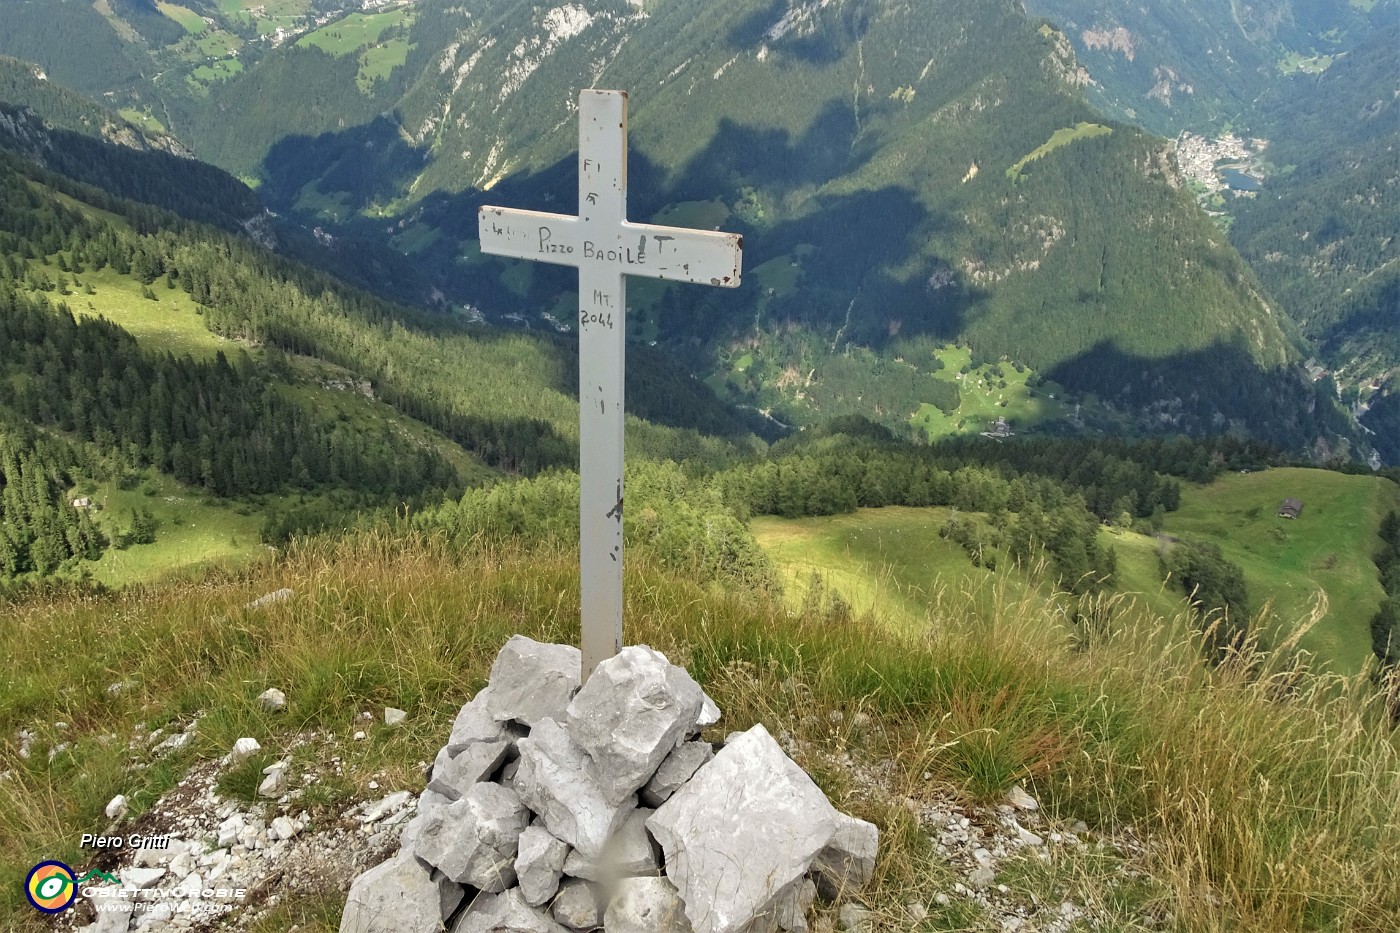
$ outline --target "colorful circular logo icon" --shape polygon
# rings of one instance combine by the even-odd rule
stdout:
[[[43,913],[58,913],[72,905],[77,896],[76,876],[70,867],[60,861],[44,861],[34,866],[27,876],[25,892],[30,904]]]

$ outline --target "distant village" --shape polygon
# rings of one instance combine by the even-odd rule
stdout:
[[[1178,164],[1183,174],[1211,193],[1232,189],[1237,196],[1251,194],[1251,192],[1234,188],[1222,177],[1220,169],[1223,162],[1227,167],[1236,167],[1241,174],[1250,175],[1257,171],[1253,165],[1268,145],[1268,140],[1257,138],[1246,139],[1229,132],[1213,139],[1184,131],[1175,142]]]

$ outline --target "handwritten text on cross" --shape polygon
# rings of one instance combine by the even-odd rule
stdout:
[[[479,235],[483,253],[574,266],[579,269],[581,604],[583,677],[622,647],[623,434],[625,276],[630,275],[726,287],[740,285],[742,239],[739,235],[629,222],[626,218],[627,100],[626,92],[585,90],[579,95],[579,216],[484,206],[479,210]]]

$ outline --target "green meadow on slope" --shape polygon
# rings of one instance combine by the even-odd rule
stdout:
[[[1371,657],[1369,622],[1384,595],[1370,557],[1380,548],[1377,531],[1384,515],[1400,506],[1400,491],[1389,481],[1308,469],[1272,469],[1247,475],[1225,474],[1207,487],[1185,489],[1180,511],[1167,515],[1162,526],[1167,534],[1193,536],[1218,543],[1226,557],[1242,566],[1255,605],[1270,598],[1277,621],[1284,626],[1306,618],[1321,595],[1327,613],[1300,643],[1342,672],[1357,672]],[[1297,521],[1280,518],[1276,513],[1284,498],[1300,498],[1305,508]]]
[[[1160,616],[1171,617],[1185,609],[1184,596],[1163,582],[1158,556],[1167,539],[1180,536],[1216,543],[1227,558],[1241,565],[1254,608],[1270,603],[1269,629],[1261,634],[1268,641],[1282,641],[1319,606],[1326,611],[1299,644],[1337,672],[1353,674],[1373,663],[1369,623],[1384,595],[1370,558],[1380,544],[1376,532],[1385,513],[1400,507],[1400,489],[1387,480],[1311,469],[1283,468],[1245,474],[1226,474],[1207,486],[1185,485],[1180,509],[1163,516],[1161,538],[1122,529],[1104,529],[1100,542],[1118,554],[1114,588]],[[1063,601],[1052,600],[1050,581],[1034,582],[1002,553],[995,573],[973,565],[963,548],[938,533],[954,510],[943,508],[884,507],[844,515],[790,519],[765,516],[752,519],[754,533],[788,585],[788,602],[798,607],[814,573],[857,612],[873,612],[902,629],[937,625],[938,608],[951,593],[985,605],[995,590],[1038,593],[1050,614],[1063,611]],[[1283,498],[1302,498],[1305,513],[1295,522],[1276,515]]]

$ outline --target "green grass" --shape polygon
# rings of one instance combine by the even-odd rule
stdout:
[[[399,37],[365,50],[361,56],[361,66],[357,76],[357,83],[362,91],[368,93],[376,79],[387,79],[394,68],[404,65],[411,47],[407,39]]]
[[[717,199],[680,202],[662,209],[652,220],[653,224],[702,229],[719,229],[730,217],[730,210],[721,200]]]
[[[73,294],[62,298],[79,315],[94,317],[101,316],[131,333],[142,345],[154,350],[211,360],[219,350],[231,354],[243,345],[217,335],[206,329],[193,301],[184,290],[167,288],[163,279],[157,279],[149,288],[156,297],[155,301],[142,297],[140,280],[117,274],[110,266],[98,271],[87,271],[76,276],[83,283],[92,286],[95,294],[87,295],[81,287],[73,290]]]
[[[1376,529],[1387,511],[1400,507],[1400,492],[1393,483],[1374,477],[1345,475],[1321,470],[1289,468],[1223,476],[1207,487],[1185,487],[1180,511],[1166,515],[1164,532],[1203,538],[1218,543],[1226,557],[1242,566],[1251,599],[1256,605],[1271,600],[1277,625],[1285,629],[1307,618],[1320,595],[1327,612],[1300,644],[1342,673],[1358,673],[1371,657],[1369,622],[1383,595],[1370,556],[1380,547]],[[1304,501],[1302,517],[1294,522],[1275,515],[1281,502],[1290,496]]]
[[[344,56],[379,42],[383,33],[390,28],[411,23],[413,14],[407,10],[397,10],[371,14],[355,13],[304,36],[296,44],[305,47],[315,46],[334,56]]]
[[[1084,819],[1097,834],[1134,830],[1150,848],[1141,860],[1086,846],[1048,867],[1028,858],[1004,861],[997,880],[1018,904],[1101,903],[1115,928],[1258,932],[1303,929],[1381,933],[1400,922],[1400,750],[1362,682],[1310,681],[1264,668],[1210,671],[1196,660],[1197,645],[1176,642],[1149,649],[1135,631],[1089,650],[1075,650],[1039,599],[997,594],[989,610],[957,597],[943,601],[938,626],[906,638],[871,620],[833,612],[794,613],[760,594],[724,589],[636,556],[626,568],[627,641],[651,644],[690,670],[725,712],[712,737],[757,723],[797,739],[795,756],[841,809],[878,823],[882,838],[875,879],[862,898],[876,914],[872,933],[910,930],[904,904],[950,888],[952,875],[913,812],[952,794],[967,800],[997,802],[1011,781],[1027,783],[1052,821]],[[0,694],[0,765],[11,771],[0,805],[0,907],[23,933],[48,928],[23,906],[18,881],[39,857],[88,864],[76,843],[115,792],[131,796],[135,818],[194,761],[216,758],[240,735],[258,739],[269,759],[287,754],[309,766],[339,756],[343,776],[308,804],[314,821],[332,816],[350,800],[424,785],[418,762],[430,760],[462,702],[482,687],[494,653],[513,632],[562,643],[577,639],[577,553],[506,546],[454,548],[442,540],[367,533],[339,542],[310,542],[291,548],[277,562],[95,597],[57,592],[8,605],[0,652],[8,661]],[[189,748],[176,760],[132,770],[124,743],[103,744],[101,735],[129,735],[135,723],[181,729],[199,709],[204,712]],[[339,900],[329,896],[268,921],[319,932],[336,929]],[[918,928],[924,932],[980,929],[985,918],[956,898]],[[359,712],[391,705],[409,711],[408,724],[392,731],[375,724],[369,741],[351,741]],[[54,632],[82,632],[82,649],[53,664]],[[269,685],[288,692],[288,710],[266,714],[255,699]],[[281,586],[295,590],[294,598],[262,609],[246,609],[249,600]],[[22,728],[36,730],[34,753],[20,760],[8,738]],[[228,792],[245,796],[254,776],[250,767],[224,777]],[[317,733],[316,748],[292,748],[308,731]],[[46,752],[60,740],[73,749],[50,760]],[[870,714],[872,726],[853,726],[856,710]]]
[[[115,480],[99,485],[90,497],[101,510],[96,513],[97,522],[109,536],[130,527],[132,513],[147,508],[159,523],[153,544],[135,544],[123,549],[109,548],[98,561],[81,565],[94,579],[108,586],[118,587],[150,581],[201,566],[245,563],[268,553],[259,538],[263,520],[261,513],[251,507],[213,498],[184,486],[169,477],[151,473],[136,489],[120,489]]]
[[[325,423],[344,422],[363,434],[378,435],[388,428],[401,442],[418,447],[432,447],[459,471],[470,485],[488,482],[495,474],[460,446],[451,442],[427,426],[404,415],[391,406],[362,394],[358,390],[336,387],[357,379],[354,374],[332,363],[308,357],[293,357],[288,359],[297,380],[295,385],[285,386],[283,391],[314,413]]]
[[[244,68],[242,62],[236,59],[223,59],[211,63],[199,65],[190,74],[190,80],[205,85],[233,77],[242,72]]]
[[[937,619],[942,605],[949,600],[966,600],[988,612],[996,599],[1010,596],[1039,599],[1047,612],[1056,613],[1066,604],[1037,568],[1029,572],[1016,567],[1004,552],[996,549],[997,573],[975,566],[962,546],[939,536],[939,530],[955,511],[947,508],[916,508],[893,506],[841,515],[791,519],[760,515],[750,521],[754,535],[779,572],[788,605],[798,609],[808,600],[814,574],[828,593],[834,593],[856,613],[869,613],[901,631],[921,631]],[[1099,543],[1118,552],[1118,570],[1114,591],[1124,600],[1165,619],[1174,617],[1186,609],[1184,597],[1164,585],[1158,567],[1156,538],[1125,530],[1104,528]],[[982,530],[988,530],[984,515],[957,512],[961,518],[974,520]]]
[[[1323,72],[1329,68],[1334,60],[1334,56],[1323,54],[1305,56],[1295,51],[1290,51],[1284,57],[1280,59],[1277,66],[1281,74],[1303,73],[1315,75]]]
[[[187,8],[166,2],[158,2],[157,6],[162,14],[180,24],[191,35],[201,34],[210,27],[199,14]]]
[[[1057,129],[1046,142],[1032,151],[1006,170],[1006,176],[1014,182],[1023,177],[1023,170],[1030,162],[1043,157],[1057,149],[1079,139],[1111,134],[1113,130],[1109,127],[1087,122],[1080,122],[1073,127]]]
[[[861,509],[851,514],[795,519],[762,516],[751,519],[752,532],[778,569],[789,605],[800,607],[814,573],[858,614],[871,613],[901,630],[916,631],[926,628],[936,616],[938,605],[951,592],[963,596],[971,594],[976,605],[989,606],[996,588],[1006,588],[1019,595],[1031,588],[1026,576],[1009,569],[1000,575],[973,565],[964,548],[938,534],[954,510],[946,508],[916,508],[894,506],[877,509]],[[958,513],[965,518],[971,518],[985,529],[984,517]],[[998,563],[1009,563],[1004,554],[998,553]]]
[[[122,118],[148,132],[166,133],[166,127],[146,109],[138,110],[131,108],[122,108],[117,111]]]
[[[784,255],[775,258],[756,267],[748,274],[757,279],[760,286],[766,292],[771,289],[775,296],[782,296],[790,293],[796,288],[801,265],[790,256]]]
[[[924,404],[910,416],[909,423],[917,429],[923,429],[931,439],[960,434],[978,434],[991,428],[998,417],[1007,418],[1015,430],[1030,428],[1041,422],[1065,419],[1073,414],[1074,408],[1063,401],[1065,393],[1057,384],[1047,382],[1033,390],[1027,387],[1027,380],[1035,373],[1030,367],[1019,373],[1010,363],[998,363],[1003,374],[999,379],[991,375],[989,366],[982,366],[960,376],[960,369],[971,362],[971,350],[965,347],[943,346],[932,352],[945,365],[933,378],[957,383],[961,403],[956,410],[946,413],[931,404]],[[1005,388],[999,386],[999,381],[1005,381]]]
[[[1270,604],[1266,637],[1279,642],[1308,619],[1321,596],[1325,614],[1301,639],[1300,646],[1341,674],[1362,672],[1372,658],[1368,625],[1383,596],[1370,555],[1380,546],[1376,531],[1384,514],[1400,506],[1400,490],[1383,479],[1292,467],[1242,475],[1229,474],[1206,486],[1186,486],[1180,511],[1165,515],[1164,534],[1209,540],[1243,568],[1250,597],[1256,608]],[[891,507],[835,516],[794,519],[756,517],[751,528],[789,585],[789,600],[798,606],[813,571],[858,612],[873,612],[900,628],[925,624],[942,594],[976,592],[984,602],[993,586],[992,573],[974,566],[961,547],[937,536],[950,510]],[[1164,585],[1157,556],[1163,541],[1130,531],[1103,529],[1099,541],[1118,552],[1116,590],[1159,616],[1172,617],[1184,609],[1182,594]],[[1305,501],[1303,517],[1296,522],[1276,517],[1278,504],[1290,495]],[[1012,568],[997,583],[1020,595],[1028,586],[1027,577]],[[1002,554],[998,566],[1010,566]]]

